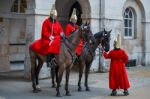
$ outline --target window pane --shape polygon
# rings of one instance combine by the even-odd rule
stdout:
[[[129,36],[132,36],[132,29],[129,29]]]
[[[130,10],[129,15],[129,17],[132,18],[132,12]]]
[[[11,12],[19,12],[17,13],[21,12],[19,13],[24,13],[26,8],[27,8],[26,0],[15,0],[11,9]]]
[[[26,1],[27,0],[21,0],[20,8],[20,12],[23,13],[24,13],[26,8],[27,8]]]
[[[14,5],[12,13],[13,12],[18,12],[18,5]]]
[[[132,25],[132,20],[129,20],[129,26],[131,29]]]
[[[20,1],[16,0],[15,0],[11,9],[11,12],[18,12],[18,2]]]
[[[129,12],[129,8],[128,7],[125,11],[127,14]]]
[[[128,18],[128,15],[126,14],[125,18]]]
[[[125,28],[125,36],[128,36],[128,30],[129,29]]]
[[[127,19],[125,19],[124,22],[125,27],[128,27]]]

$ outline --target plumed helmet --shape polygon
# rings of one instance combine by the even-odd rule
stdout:
[[[53,4],[50,12],[50,15],[54,15],[57,16],[57,11],[55,7],[55,4]]]
[[[115,38],[114,43],[115,48],[121,48],[121,37],[119,33],[117,36],[117,38]]]
[[[76,9],[74,7],[73,12],[71,16],[70,21],[73,20],[71,19],[77,20]]]

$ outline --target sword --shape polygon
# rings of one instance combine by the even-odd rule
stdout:
[[[50,41],[49,46],[50,46],[54,39],[53,33],[54,29],[53,31],[54,25],[54,20],[53,18],[52,27],[52,31],[50,37],[49,36]]]

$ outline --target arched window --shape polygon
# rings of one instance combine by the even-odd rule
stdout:
[[[12,6],[11,11],[12,12],[21,13],[25,13],[25,11],[27,7],[27,5],[26,0],[15,0]]]
[[[134,24],[135,26],[134,21],[134,17],[133,12],[131,8],[126,8],[125,12],[124,13],[124,37],[127,38],[134,38]]]

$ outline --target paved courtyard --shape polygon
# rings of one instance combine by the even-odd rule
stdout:
[[[118,90],[119,96],[109,96],[111,92],[108,87],[108,73],[91,73],[89,76],[89,85],[91,89],[91,91],[90,92],[86,92],[84,86],[84,77],[82,80],[82,87],[83,91],[82,92],[78,92],[77,89],[78,73],[74,72],[71,73],[70,79],[70,83],[69,88],[72,96],[65,96],[64,84],[65,80],[63,76],[63,78],[61,90],[63,97],[59,97],[62,99],[116,99],[114,98],[121,99],[150,99],[150,93],[149,95],[150,89],[150,66],[143,67],[141,66],[136,66],[138,67],[133,67],[127,68],[129,79],[131,84],[131,88],[129,89],[130,95],[128,96],[122,96],[122,90]],[[23,72],[12,72],[10,73],[0,73],[0,99],[58,99],[58,97],[55,97],[56,93],[56,90],[52,88],[51,87],[51,79],[49,78],[40,80],[40,85],[42,89],[42,92],[36,93],[32,93],[32,91],[31,82],[23,80]]]

